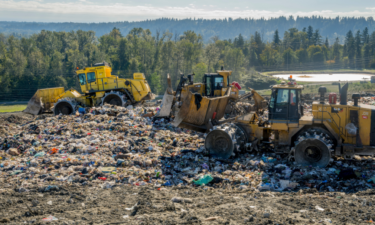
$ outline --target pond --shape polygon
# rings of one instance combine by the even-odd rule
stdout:
[[[297,81],[314,82],[321,82],[342,81],[364,81],[362,80],[370,81],[373,75],[365,74],[357,74],[353,73],[353,74],[346,73],[344,74],[291,74],[295,80]],[[278,75],[273,75],[274,77],[278,77],[284,79],[288,79],[290,75],[290,74],[282,74]]]

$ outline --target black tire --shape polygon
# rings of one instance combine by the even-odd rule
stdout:
[[[306,166],[321,167],[321,168],[325,167],[329,164],[331,157],[331,152],[326,143],[318,138],[311,137],[303,140],[298,143],[295,147],[295,149],[294,158],[297,164],[304,166]]]
[[[64,115],[71,115],[74,111],[73,107],[72,106],[72,105],[67,102],[61,101],[63,102],[59,102],[55,105],[54,110],[54,115],[60,115],[60,113]]]
[[[107,95],[103,101],[103,103],[106,103],[111,105],[122,106],[122,101],[120,97],[118,95],[114,94],[109,94],[111,95]]]

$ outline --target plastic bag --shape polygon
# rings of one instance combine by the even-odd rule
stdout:
[[[213,179],[211,175],[207,174],[208,175],[204,175],[204,176],[199,178],[198,180],[194,181],[193,180],[194,184],[199,185],[205,185],[212,181]]]
[[[353,123],[348,123],[345,127],[345,128],[347,131],[349,135],[356,135],[357,129]]]
[[[40,152],[34,155],[35,158],[42,157],[45,155],[45,152]]]

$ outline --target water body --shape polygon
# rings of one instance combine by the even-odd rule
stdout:
[[[346,74],[287,74],[273,75],[274,77],[278,77],[283,79],[287,79],[292,75],[293,77],[296,81],[317,82],[321,82],[342,81],[364,81],[362,80],[370,81],[373,75],[365,74],[354,74],[344,73]]]

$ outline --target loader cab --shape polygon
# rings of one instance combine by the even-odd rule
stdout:
[[[287,83],[283,82],[282,84],[273,86],[272,90],[271,99],[269,105],[269,121],[279,121],[296,122],[300,119],[303,114],[303,111],[301,99],[301,92],[303,88],[302,84],[297,86],[295,82],[289,82]]]

